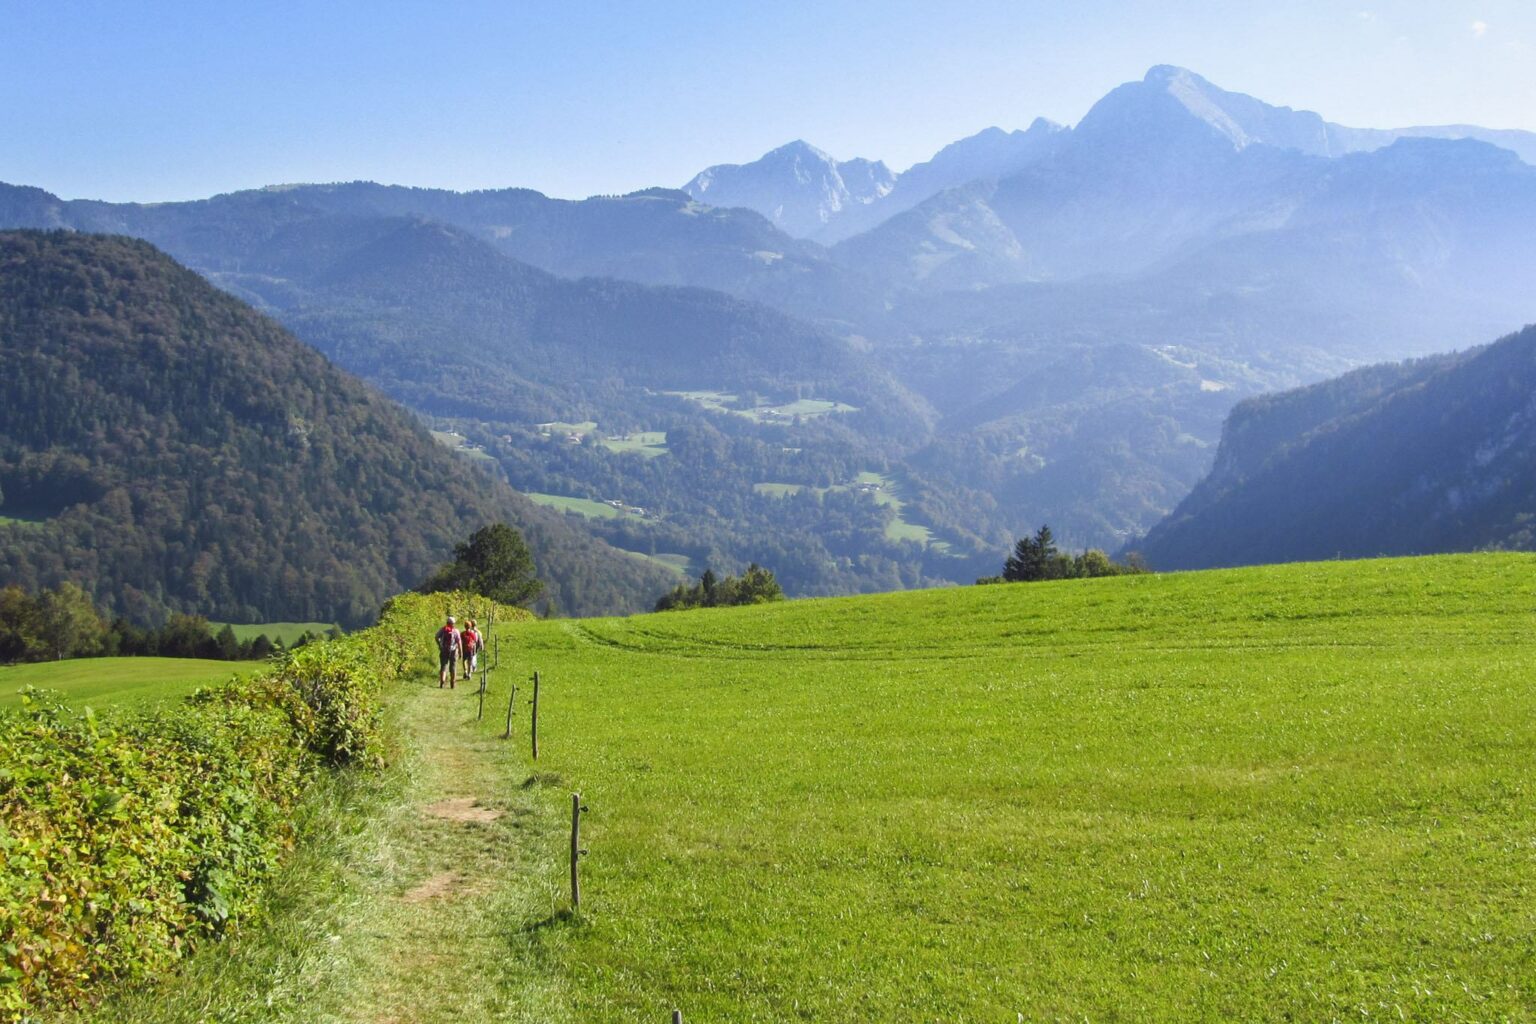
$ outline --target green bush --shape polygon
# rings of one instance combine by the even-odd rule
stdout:
[[[444,605],[483,618],[493,607],[482,598],[406,595],[391,602],[373,629],[295,650],[264,675],[199,692],[181,704],[140,716],[100,716],[67,708],[46,695],[28,694],[21,710],[0,715],[0,1018],[18,1021],[45,1005],[80,1005],[101,981],[151,978],[203,939],[218,936],[259,916],[262,883],[293,843],[292,811],[312,773],[332,767],[382,764],[381,704],[383,684],[429,661],[432,634]],[[528,613],[497,608],[503,621]]]

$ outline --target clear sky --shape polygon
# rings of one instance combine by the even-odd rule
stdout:
[[[986,126],[1024,127],[1038,114],[1072,124],[1106,91],[1162,62],[1190,67],[1219,85],[1355,126],[1384,127],[1453,122],[1536,129],[1536,3],[1531,0],[1284,0],[1272,4],[1242,0],[850,2],[478,0],[401,3],[324,0],[258,3],[239,0],[0,0],[0,180],[43,187],[64,196],[144,201],[191,198],[271,183],[362,179],[463,189],[518,185],[568,197],[682,183],[709,163],[747,161],[788,140],[802,137],[837,156],[883,158],[897,171]]]

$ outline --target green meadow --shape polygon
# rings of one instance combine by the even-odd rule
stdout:
[[[691,1021],[1530,1020],[1536,1013],[1536,641],[1536,556],[1474,555],[994,586],[516,626],[511,678],[541,672],[541,759],[504,775],[507,794],[536,794],[523,838],[527,918],[507,922],[521,981],[540,991],[540,1020],[663,1020],[674,1005]],[[582,909],[565,914],[562,834],[573,789],[585,800]],[[487,714],[480,742],[499,736],[505,721]],[[519,709],[513,736],[526,743],[527,711]],[[457,700],[472,730],[474,695]]]
[[[102,708],[110,706],[140,706],[162,700],[183,697],[199,687],[222,683],[237,675],[249,675],[265,667],[265,662],[234,662],[214,660],[148,657],[108,657],[76,659],[0,667],[0,709],[18,706],[20,702],[18,691],[27,686],[56,691],[72,704]]]
[[[897,481],[883,474],[866,471],[858,474],[853,484],[841,484],[826,488],[809,488],[822,495],[830,491],[849,491],[859,488],[872,488],[869,492],[876,503],[893,509],[895,516],[885,527],[885,536],[894,541],[913,541],[946,553],[951,546],[946,541],[936,539],[928,527],[907,521],[903,515],[905,503],[896,493],[900,485]],[[754,492],[771,497],[785,497],[807,489],[806,485],[776,482],[753,483]]]
[[[759,423],[786,422],[798,417],[803,419],[835,414],[858,413],[858,407],[832,400],[802,399],[780,404],[758,404],[751,408],[740,408],[738,394],[709,390],[681,390],[661,392],[696,404],[708,410],[740,416]]]
[[[271,640],[276,641],[280,640],[286,645],[293,645],[306,631],[315,636],[325,636],[330,629],[334,628],[332,623],[314,622],[271,622],[251,624],[229,624],[239,641],[252,640],[263,633]],[[219,622],[209,622],[210,628],[214,633],[218,633],[226,623]]]
[[[604,437],[601,443],[610,450],[618,453],[631,452],[650,458],[656,457],[667,453],[666,433],[659,431],[645,431],[625,435],[616,440]]]
[[[622,511],[601,501],[591,499],[535,492],[525,492],[525,496],[535,503],[564,512],[573,512],[588,518],[617,518],[626,514]]]

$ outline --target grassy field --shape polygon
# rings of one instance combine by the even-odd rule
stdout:
[[[869,492],[876,503],[893,508],[895,516],[885,529],[885,536],[894,541],[913,541],[946,552],[950,545],[942,540],[936,540],[928,527],[907,521],[903,516],[905,504],[896,494],[898,483],[885,475],[867,471],[859,473],[853,484],[836,485],[830,488],[812,488],[823,495],[829,491],[848,491],[860,487],[872,488]],[[760,482],[753,485],[755,493],[775,497],[782,497],[798,493],[807,488],[800,484],[771,482]]]
[[[536,424],[536,428],[543,433],[564,435],[569,434],[585,435],[597,429],[597,423],[593,421],[586,421],[575,423],[560,421],[549,422]]]
[[[781,404],[761,404],[749,409],[738,408],[739,395],[717,391],[666,391],[662,394],[683,398],[711,411],[728,413],[746,418],[758,423],[785,422],[798,416],[803,419],[827,415],[859,412],[858,407],[831,400],[803,399]]]
[[[295,642],[307,631],[316,636],[324,636],[335,624],[318,622],[271,622],[252,624],[230,624],[238,640],[244,641],[264,634],[274,641],[281,639],[286,646]],[[210,629],[217,634],[225,624],[221,622],[210,622]]]
[[[596,500],[534,492],[525,492],[525,496],[535,503],[566,512],[574,512],[589,518],[617,518],[626,514],[619,509]]]
[[[602,441],[603,446],[614,452],[632,452],[650,458],[660,456],[668,451],[666,444],[666,433],[657,431],[632,433],[618,440],[612,440],[606,437]]]
[[[487,461],[494,461],[494,457],[479,447],[470,447],[467,439],[461,434],[455,431],[447,431],[431,430],[431,434],[440,443],[459,454],[470,458]]]
[[[265,663],[147,657],[77,659],[0,667],[0,708],[18,706],[18,691],[26,685],[59,691],[72,703],[97,706],[140,706],[169,698],[179,698],[200,687],[224,682],[234,675],[248,675],[265,667]]]
[[[572,918],[548,911],[504,924],[554,1000],[538,1020],[662,1020],[673,1005],[695,1021],[1532,1020],[1536,1015],[1536,833],[1536,556],[1478,555],[978,587],[602,620],[540,622],[518,627],[513,673],[542,672],[540,780],[529,842],[557,847],[571,789],[586,801],[583,911]],[[564,875],[545,860],[530,906],[557,907]],[[507,792],[524,792],[527,757],[504,778]],[[473,695],[457,699],[473,723]]]
[[[661,553],[653,554],[619,549],[632,556],[658,565],[680,576],[686,576],[691,565],[691,560],[689,556],[678,553]]]

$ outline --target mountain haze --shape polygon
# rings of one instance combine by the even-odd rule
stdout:
[[[1229,416],[1213,470],[1163,523],[1158,524],[1138,546],[1155,567],[1172,569],[1401,554],[1441,553],[1495,547],[1532,550],[1536,542],[1536,326],[1484,347],[1464,353],[1360,370],[1333,381],[1242,403]]]

